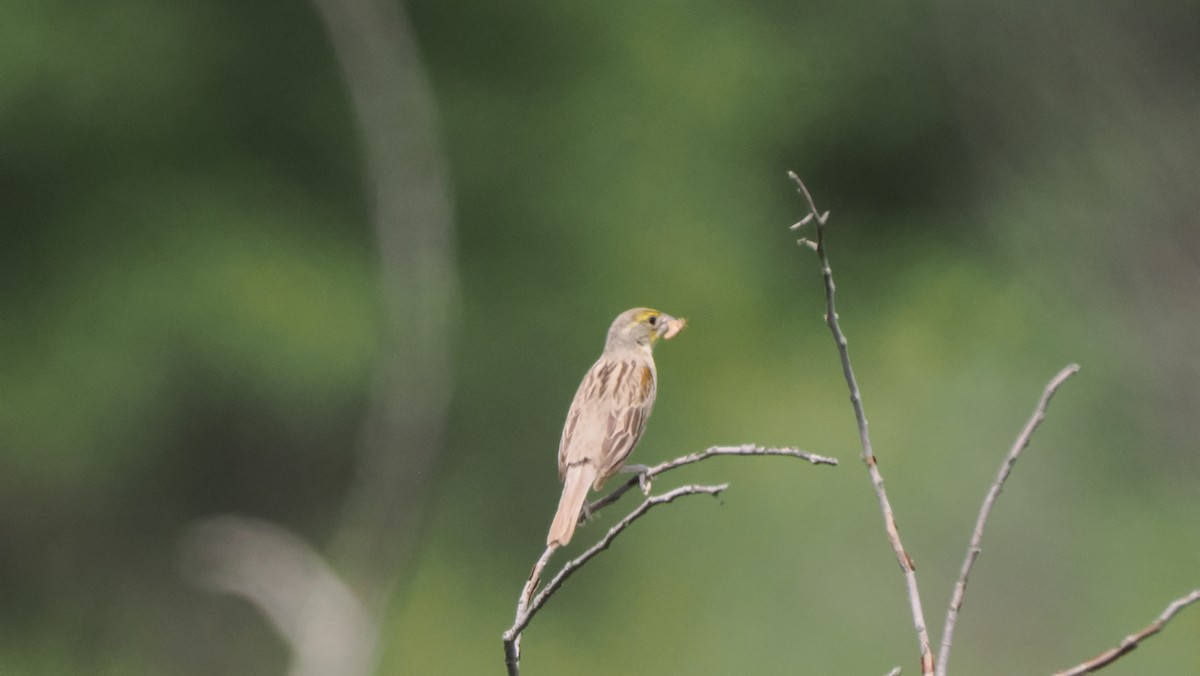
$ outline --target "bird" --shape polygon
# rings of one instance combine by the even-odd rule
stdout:
[[[642,436],[656,396],[657,376],[652,349],[659,338],[671,339],[686,325],[686,321],[650,308],[633,308],[618,315],[609,328],[603,352],[582,379],[569,409],[563,429],[558,454],[558,469],[563,488],[557,510],[547,536],[547,547],[564,546],[570,542],[590,488],[599,490],[607,480],[619,471]]]

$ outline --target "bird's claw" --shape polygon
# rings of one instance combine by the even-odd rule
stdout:
[[[638,479],[641,490],[645,496],[650,496],[652,480],[650,478],[647,472],[638,472]]]
[[[642,487],[642,495],[650,495],[650,469],[647,465],[626,465],[619,470],[637,474],[637,485]]]

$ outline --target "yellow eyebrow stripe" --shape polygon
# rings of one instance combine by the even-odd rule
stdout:
[[[647,320],[653,316],[658,316],[662,314],[659,311],[651,309],[647,309],[639,313],[635,316],[635,321],[642,322]]]

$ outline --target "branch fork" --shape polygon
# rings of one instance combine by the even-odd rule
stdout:
[[[536,614],[568,578],[594,557],[609,547],[618,535],[656,506],[667,504],[687,495],[706,495],[717,496],[729,487],[728,482],[714,485],[685,485],[658,495],[649,496],[639,505],[610,528],[598,542],[564,565],[545,586],[538,590],[544,570],[557,547],[553,545],[547,547],[534,565],[519,597],[513,625],[502,635],[508,676],[520,676],[520,645],[522,633]],[[633,487],[638,486],[648,492],[653,478],[668,471],[718,456],[783,456],[801,459],[815,465],[838,465],[836,458],[822,456],[791,447],[762,447],[751,444],[738,446],[714,446],[703,451],[679,457],[648,468],[639,468],[635,475],[604,496],[588,505],[585,511],[592,515],[615,502]]]
[[[841,331],[835,306],[835,287],[824,241],[824,229],[830,212],[819,212],[808,189],[795,173],[787,172],[807,204],[809,213],[789,228],[797,230],[812,222],[816,223],[816,241],[802,237],[797,243],[815,251],[819,258],[826,293],[827,309],[825,319],[837,345],[859,430],[863,457],[880,505],[888,538],[904,574],[920,651],[922,675],[946,676],[954,632],[971,571],[981,551],[982,536],[992,510],[1010,473],[1038,427],[1044,421],[1049,402],[1060,387],[1079,370],[1078,364],[1070,364],[1053,377],[1046,386],[1033,413],[1011,448],[983,501],[950,602],[941,640],[941,648],[935,661],[929,642],[912,560],[902,543],[871,444],[861,396],[851,364],[845,336]],[[1172,618],[1186,607],[1200,600],[1199,588],[1171,603],[1149,626],[1123,639],[1118,646],[1067,670],[1058,672],[1055,676],[1078,676],[1096,671],[1114,662],[1134,649],[1145,639],[1161,631]],[[899,674],[901,668],[897,667],[890,674]]]
[[[804,197],[809,213],[790,228],[795,230],[815,220],[817,228],[816,244],[806,238],[800,243],[815,250],[818,256],[825,290],[827,310],[825,320],[836,342],[858,427],[862,456],[880,507],[888,540],[904,575],[913,622],[917,635],[923,676],[934,676],[934,658],[927,629],[912,558],[904,547],[889,498],[872,448],[867,420],[860,390],[851,364],[847,339],[841,330],[835,305],[835,286],[824,239],[826,226],[830,212],[818,210],[810,192],[795,172],[788,172],[789,178],[796,184],[798,192]]]
[[[818,257],[827,300],[824,319],[836,343],[859,432],[862,458],[879,504],[885,532],[904,577],[914,627],[917,636],[922,676],[945,676],[957,621],[973,567],[981,552],[982,537],[992,511],[1006,481],[1039,425],[1044,421],[1049,402],[1061,386],[1080,369],[1073,363],[1059,371],[1046,385],[1032,415],[1008,453],[984,499],[951,598],[936,660],[933,654],[920,597],[913,560],[903,544],[872,445],[862,397],[850,360],[847,340],[840,327],[835,305],[835,286],[823,235],[830,213],[818,210],[808,189],[794,172],[787,173],[807,203],[808,213],[789,228],[794,231],[816,222],[816,238],[798,238],[797,243],[814,251]],[[509,676],[519,676],[520,636],[532,619],[569,576],[609,546],[617,536],[656,505],[666,504],[686,495],[703,494],[718,496],[729,484],[683,486],[659,495],[649,495],[653,478],[669,470],[717,456],[781,455],[803,459],[813,464],[837,465],[837,460],[790,448],[769,448],[745,445],[714,447],[650,467],[637,467],[637,474],[586,507],[585,513],[593,514],[611,504],[635,486],[640,486],[647,499],[610,528],[598,542],[564,565],[545,586],[538,590],[542,574],[557,546],[548,547],[535,564],[521,592],[513,625],[503,635],[506,662]],[[1171,602],[1149,626],[1126,637],[1115,647],[1072,668],[1058,672],[1055,676],[1078,676],[1096,671],[1130,653],[1145,639],[1161,631],[1170,620],[1187,607],[1200,601],[1200,588]],[[894,667],[888,676],[899,676],[901,667]]]

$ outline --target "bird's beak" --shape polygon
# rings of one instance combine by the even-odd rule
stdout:
[[[656,330],[659,337],[666,339],[672,338],[680,332],[686,325],[686,320],[681,318],[676,318],[666,314],[662,314],[659,319],[659,323]]]

